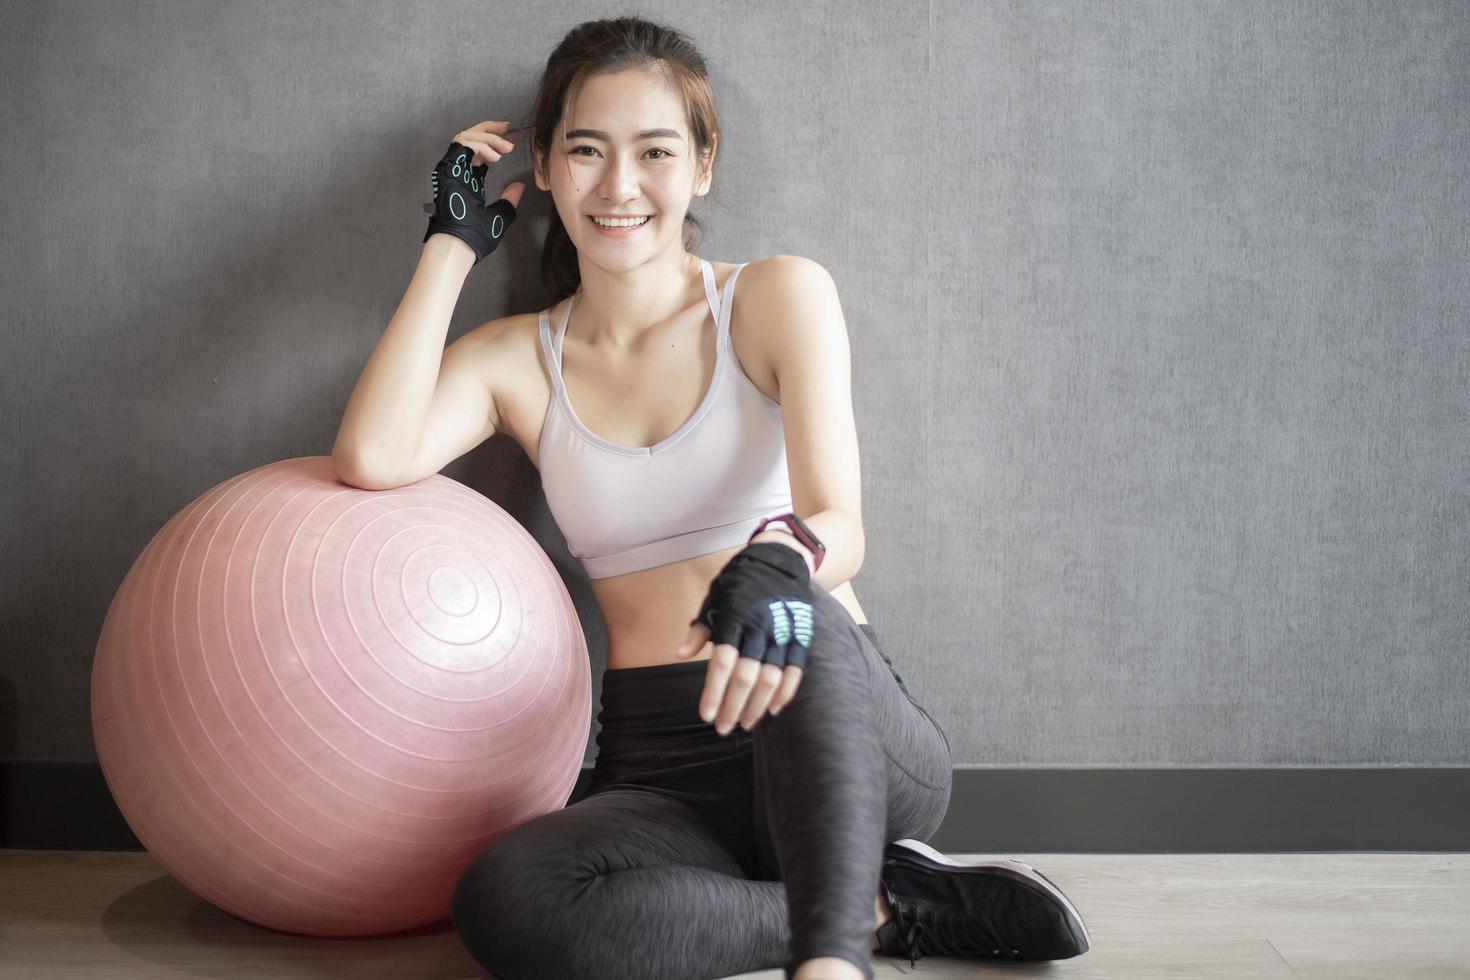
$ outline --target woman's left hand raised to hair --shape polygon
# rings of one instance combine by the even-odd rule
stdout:
[[[714,643],[699,711],[703,720],[713,722],[721,735],[727,735],[737,721],[748,731],[770,710],[774,716],[792,700],[802,677],[813,634],[813,599],[811,577],[805,558],[796,550],[774,542],[756,542],[735,555],[715,578],[686,639],[675,655],[685,660]]]

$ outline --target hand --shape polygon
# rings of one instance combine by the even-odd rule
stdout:
[[[772,542],[757,542],[735,555],[716,577],[685,642],[675,654],[683,660],[713,642],[706,686],[700,701],[700,717],[713,722],[721,735],[727,735],[737,721],[749,731],[769,709],[775,715],[792,699],[801,680],[813,633],[811,580],[806,561],[797,550]]]
[[[433,234],[445,234],[460,239],[474,251],[477,263],[495,250],[504,234],[516,217],[518,204],[525,187],[523,182],[513,182],[506,186],[501,197],[487,206],[484,197],[485,178],[490,162],[497,162],[515,146],[501,134],[509,125],[504,122],[488,121],[457,134],[430,176],[434,200],[424,205],[424,210],[432,216],[423,240],[427,242]]]

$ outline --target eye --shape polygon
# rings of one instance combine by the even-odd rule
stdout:
[[[659,160],[673,157],[673,154],[662,148],[657,147],[649,149],[648,153],[659,153],[664,155],[653,158]],[[592,146],[583,144],[572,148],[568,151],[570,155],[580,155],[580,150],[589,150],[597,153],[596,148]]]

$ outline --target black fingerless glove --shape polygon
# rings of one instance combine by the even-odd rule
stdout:
[[[703,623],[710,629],[710,642],[735,646],[741,656],[781,666],[804,667],[813,634],[812,590],[809,569],[804,558],[795,550],[771,541],[752,544],[736,554],[715,578],[697,617],[690,624]]]
[[[424,210],[432,215],[423,242],[436,232],[454,235],[469,244],[476,254],[476,264],[495,250],[504,234],[516,218],[516,208],[502,197],[487,206],[484,199],[484,177],[488,170],[487,163],[471,167],[474,150],[457,142],[451,142],[448,150],[431,174],[434,202],[424,204]]]

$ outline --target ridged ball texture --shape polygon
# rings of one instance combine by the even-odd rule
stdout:
[[[458,875],[489,842],[522,822],[565,805],[581,768],[592,716],[588,651],[573,604],[548,556],[520,524],[484,496],[442,475],[392,490],[366,491],[338,482],[331,459],[318,455],[264,465],[216,486],[170,519],[135,560],[108,609],[96,652],[91,688],[94,740],[103,773],[126,821],[149,852],[187,888],[230,914],[272,929],[323,937],[382,935],[445,920]]]

